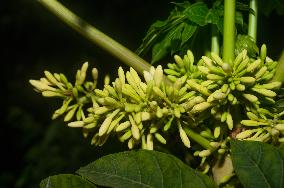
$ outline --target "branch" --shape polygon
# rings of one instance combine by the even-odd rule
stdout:
[[[94,27],[79,17],[69,10],[56,0],[37,0],[55,15],[72,28],[88,39],[92,42],[105,50],[123,62],[129,66],[133,67],[136,71],[142,74],[144,70],[150,70],[151,65],[137,55],[133,52],[122,45]]]

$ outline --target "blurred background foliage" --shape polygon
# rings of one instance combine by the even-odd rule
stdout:
[[[115,152],[125,150],[125,146],[115,141],[110,140],[101,148],[97,148],[90,145],[90,140],[82,138],[81,130],[69,129],[61,120],[51,121],[51,114],[58,106],[56,102],[42,97],[33,91],[27,80],[32,78],[37,79],[42,76],[45,69],[54,72],[63,72],[70,78],[74,79],[76,70],[80,67],[83,62],[88,61],[93,66],[98,68],[101,78],[108,72],[113,79],[115,77],[117,68],[124,65],[82,37],[51,14],[35,0],[10,0],[1,2],[0,11],[1,78],[1,122],[0,133],[1,155],[0,188],[13,187],[37,187],[41,179],[50,175],[61,173],[72,173],[80,167],[104,155]],[[173,6],[170,4],[171,0],[108,0],[102,1],[86,0],[82,1],[62,0],[61,2],[83,18],[133,51],[139,46],[150,24],[159,19],[165,19]],[[268,55],[274,59],[279,58],[284,47],[284,17],[273,12],[267,17],[260,14],[258,41],[268,44]]]

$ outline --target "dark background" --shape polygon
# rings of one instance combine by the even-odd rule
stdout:
[[[50,117],[53,111],[59,107],[55,101],[44,98],[34,92],[28,82],[31,78],[36,79],[41,78],[45,69],[54,72],[63,72],[69,78],[73,78],[83,62],[88,61],[92,67],[98,67],[101,79],[105,73],[116,73],[117,68],[124,65],[82,37],[59,20],[43,7],[36,0],[11,0],[1,2],[0,11],[0,44],[1,48],[0,55],[1,66],[0,71],[1,87],[0,114],[1,118],[0,133],[1,158],[0,167],[0,187],[37,187],[42,178],[59,173],[72,173],[80,167],[94,160],[103,155],[127,149],[116,141],[108,141],[104,147],[98,148],[90,145],[90,140],[83,139],[81,130],[67,128],[61,120],[51,121]],[[136,49],[139,45],[150,24],[157,19],[165,19],[172,6],[169,0],[107,0],[101,1],[89,0],[79,1],[63,0],[65,5],[90,23],[132,50]],[[258,34],[259,41],[268,45],[268,55],[274,59],[278,59],[284,47],[284,17],[273,12],[269,17],[260,16],[259,26],[261,30]]]

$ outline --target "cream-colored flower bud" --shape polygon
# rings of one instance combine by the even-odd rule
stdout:
[[[207,77],[207,79],[212,80],[222,80],[223,78],[224,77],[214,74],[209,74],[205,77]]]
[[[277,89],[281,87],[282,83],[278,81],[273,81],[275,82],[271,82],[266,84],[255,86],[255,88],[259,88],[270,89]]]
[[[219,142],[211,142],[209,143],[211,147],[216,148],[217,148],[221,145],[220,144]]]
[[[161,83],[163,79],[163,70],[161,65],[158,65],[153,76],[155,84],[157,87],[160,87]]]
[[[255,114],[251,112],[247,112],[247,117],[251,120],[258,120],[258,116]]]
[[[214,92],[213,97],[218,100],[222,100],[222,99],[226,98],[227,95],[226,94],[219,91],[215,91],[217,92]]]
[[[68,126],[71,127],[76,128],[85,126],[84,125],[84,121],[76,121],[68,123]]]
[[[199,84],[192,80],[187,80],[187,84],[193,89],[197,91],[198,91],[204,95],[208,96],[210,95],[210,91],[205,87]]]
[[[51,85],[53,84],[51,83],[46,79],[48,78],[43,77],[42,78],[41,77],[39,81],[46,85],[50,86]]]
[[[128,147],[129,149],[133,149],[134,145],[134,141],[132,137],[131,139],[129,139],[128,143]]]
[[[227,115],[226,122],[230,131],[231,130],[233,129],[233,121],[232,116],[230,112],[228,112]]]
[[[104,85],[109,85],[110,83],[110,76],[108,75],[106,75],[104,79]]]
[[[191,50],[187,50],[187,55],[189,59],[191,64],[195,63],[194,62],[194,56]]]
[[[251,72],[255,71],[255,68],[256,70],[261,63],[261,61],[262,60],[258,59],[256,60],[252,63],[247,66],[246,70],[247,72]]]
[[[155,133],[154,135],[155,137],[160,143],[165,144],[166,144],[166,139],[160,134],[159,133]]]
[[[106,132],[107,134],[107,131],[110,125],[113,120],[113,118],[117,115],[120,110],[121,109],[118,109],[114,111],[113,110],[112,114],[107,117],[102,124],[99,130],[99,136],[101,136],[105,134]]]
[[[48,91],[43,91],[42,94],[42,96],[47,97],[64,97],[64,95],[60,93],[54,91],[50,91],[46,90]]]
[[[277,124],[275,127],[276,129],[282,132],[283,130],[284,132],[284,124]]]
[[[120,68],[119,66],[118,73],[119,79],[122,85],[125,84],[125,76],[124,71],[121,66]]]
[[[253,130],[246,130],[236,135],[236,138],[239,139],[245,139],[251,136],[255,131]]]
[[[183,129],[179,123],[179,129],[180,137],[182,141],[187,148],[190,148],[191,146],[190,141],[187,135],[186,134],[186,133]]]
[[[204,150],[200,151],[198,155],[200,156],[198,157],[209,157],[207,156],[211,155],[211,151],[209,150]]]
[[[265,44],[264,43],[261,47],[260,53],[260,57],[263,62],[265,61],[267,54],[267,48]]]
[[[53,84],[54,85],[58,85],[59,83],[56,79],[53,75],[51,75],[53,74],[48,71],[44,71],[44,73],[49,82]]]
[[[204,102],[200,103],[194,106],[190,112],[193,113],[198,113],[203,111],[207,109],[211,106],[212,106],[212,104],[207,102]]]
[[[275,97],[277,95],[274,91],[266,89],[264,89],[252,88],[252,90],[258,93],[268,97]]]
[[[144,78],[147,83],[151,81],[152,79],[153,81],[153,76],[150,72],[146,71],[143,71]]]
[[[243,94],[241,95],[249,101],[253,103],[257,102],[258,100],[258,99],[255,95],[249,94]]]
[[[73,117],[78,107],[78,105],[74,105],[68,112],[65,116],[64,119],[65,122],[70,121]]]
[[[211,52],[211,56],[214,61],[220,66],[222,67],[224,63],[220,57],[218,56],[220,55],[215,54],[217,53]]]
[[[198,66],[198,70],[204,74],[209,74],[209,70],[210,71],[207,67],[203,66]]]
[[[280,139],[279,137],[278,142],[283,143],[284,143],[284,137],[281,138]]]
[[[29,80],[30,84],[36,88],[36,89],[40,91],[44,91],[48,90],[51,91],[55,91],[56,89],[52,87],[41,81],[35,80]]]
[[[135,140],[139,140],[140,138],[140,131],[137,125],[131,115],[129,115],[129,119],[131,124],[131,131],[132,135]]]
[[[171,126],[172,120],[173,122],[174,117],[170,118],[170,119],[165,125],[163,130],[166,131],[168,131]]]
[[[126,121],[122,123],[117,126],[115,130],[117,131],[115,132],[119,132],[124,130],[131,126],[131,125],[130,121]]]
[[[137,85],[140,85],[141,80],[137,72],[131,67],[130,66],[130,71],[129,71],[133,79]]]
[[[255,78],[253,77],[240,77],[239,80],[243,83],[247,84],[251,84],[255,83]]]
[[[238,84],[237,86],[236,84],[236,89],[239,91],[244,91],[246,87],[244,87],[246,86],[242,84]]]
[[[154,146],[153,148],[153,135],[152,134],[148,134],[147,137],[146,145],[148,150],[153,150]]]
[[[257,126],[264,125],[268,125],[270,124],[266,122],[262,122],[251,120],[242,120],[240,123],[246,126]]]
[[[98,107],[94,109],[94,111],[96,115],[100,115],[105,113],[109,111],[111,109],[109,108],[104,106],[102,107]]]
[[[117,128],[117,126],[121,120],[121,119],[125,117],[125,114],[121,114],[119,117],[115,118],[114,119],[109,126],[108,131],[107,129],[107,134],[111,134],[109,133],[113,131],[111,130],[114,130],[116,126]]]
[[[98,70],[95,68],[93,68],[92,71],[92,77],[94,81],[97,81],[98,77]]]
[[[218,149],[218,153],[220,154],[224,154],[226,151],[227,150],[220,148],[222,149]]]
[[[266,66],[262,66],[264,67],[260,67],[262,68],[260,69],[259,70],[255,75],[255,78],[258,79],[262,77],[266,72],[267,71],[267,67]]]
[[[207,66],[212,66],[213,64],[212,65],[212,60],[209,58],[205,56],[202,56],[202,59]]]
[[[215,138],[218,138],[220,135],[221,131],[221,127],[220,126],[216,126],[214,129],[214,133],[213,134]]]
[[[177,55],[174,55],[174,59],[178,66],[180,67],[184,67],[184,65],[183,61],[181,57]]]
[[[119,138],[120,141],[123,142],[128,139],[132,136],[131,130],[129,130],[121,136]]]
[[[243,52],[239,53],[237,57],[235,59],[233,65],[233,69],[235,70],[239,65],[242,61],[243,59],[243,53],[241,53]]]

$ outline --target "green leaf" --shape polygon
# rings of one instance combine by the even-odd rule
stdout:
[[[40,186],[42,188],[79,188],[77,187],[84,188],[96,188],[96,186],[79,176],[70,174],[61,174],[57,175],[51,176],[41,181]]]
[[[284,188],[284,176],[283,172],[284,168],[284,161],[283,157],[279,152],[278,148],[268,144],[260,142],[246,141],[239,141],[233,140],[235,141],[231,141],[232,157],[233,164],[235,169],[236,173],[244,187],[253,187],[257,188],[259,187],[264,188],[268,187],[269,188],[273,187],[274,188]]]
[[[206,21],[206,17],[209,11],[209,10],[206,4],[202,2],[199,2],[195,3],[189,7],[185,9],[183,13],[184,13],[189,20],[201,26],[203,26],[207,24]]]
[[[182,187],[191,188],[199,188],[216,187],[213,181],[207,176],[190,168],[174,156],[156,151],[140,150],[136,151],[130,151],[113,154],[103,157],[84,167],[79,169],[77,173],[88,180],[102,186],[118,188],[143,188],[141,187],[164,188]]]
[[[193,35],[197,28],[197,27],[194,23],[190,24],[189,24],[185,22],[184,24],[184,28],[182,32],[181,41],[181,45],[185,44]]]
[[[151,64],[153,64],[157,62],[163,58],[169,53],[170,49],[171,42],[171,38],[165,37],[162,41],[154,45],[153,49],[152,50],[152,57]]]

